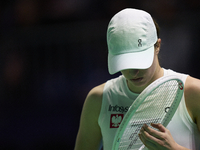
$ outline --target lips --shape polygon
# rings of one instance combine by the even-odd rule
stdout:
[[[129,79],[133,82],[139,82],[144,78],[140,77],[139,78]]]

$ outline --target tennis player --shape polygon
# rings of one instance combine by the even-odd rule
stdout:
[[[119,72],[123,73],[119,77],[110,80],[92,89],[87,96],[83,108],[81,116],[80,125],[76,141],[75,150],[98,150],[102,140],[104,150],[111,150],[114,138],[120,124],[129,107],[141,92],[151,83],[162,76],[175,75],[181,78],[185,85],[184,95],[175,114],[166,128],[160,124],[152,124],[150,125],[159,130],[157,131],[144,124],[139,134],[140,139],[149,150],[185,150],[187,149],[196,150],[200,149],[200,80],[194,78],[186,74],[178,73],[171,70],[162,68],[159,63],[158,56],[161,44],[161,40],[159,37],[159,27],[153,20],[150,14],[144,11],[135,9],[127,8],[117,13],[110,21],[107,31],[108,57],[108,68],[110,75]]]

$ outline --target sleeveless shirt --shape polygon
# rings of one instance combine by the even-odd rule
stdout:
[[[103,145],[103,150],[111,150],[114,138],[120,124],[129,107],[137,97],[139,94],[132,93],[129,89],[125,77],[122,75],[114,79],[108,80],[105,85],[103,92],[102,104],[100,114],[98,120],[99,125],[101,129]],[[198,130],[197,126],[193,121],[190,116],[188,112],[185,104],[185,100],[184,96],[183,96],[179,105],[172,119],[166,128],[169,129],[172,136],[177,143],[182,146],[194,150],[200,149],[200,133]],[[164,69],[164,76],[171,75],[176,75],[180,77],[185,84],[186,79],[188,75],[187,75]]]

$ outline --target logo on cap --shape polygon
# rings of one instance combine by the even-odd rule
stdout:
[[[142,39],[138,39],[138,47],[142,47]]]

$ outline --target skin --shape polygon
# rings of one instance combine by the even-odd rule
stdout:
[[[98,124],[98,118],[100,113],[102,100],[103,91],[105,83],[92,89],[88,94],[85,101],[82,112],[81,116],[80,125],[77,137],[75,146],[75,150],[98,150],[102,137],[100,128]],[[161,39],[158,39],[157,44],[155,48],[155,52],[153,64],[150,68],[141,70],[137,69],[130,69],[121,71],[127,80],[127,84],[130,90],[135,93],[139,93],[145,89],[148,85],[157,79],[163,76],[163,69],[159,66],[158,56],[160,49]],[[150,125],[159,130],[157,131],[144,124],[140,132],[139,136],[141,140],[144,144],[149,150],[186,150],[188,149],[181,146],[176,143],[171,135],[170,131],[160,124],[152,124]],[[200,80],[192,77],[188,76],[186,80],[184,92],[186,106],[189,114],[192,119],[194,123],[196,123],[200,132]]]

